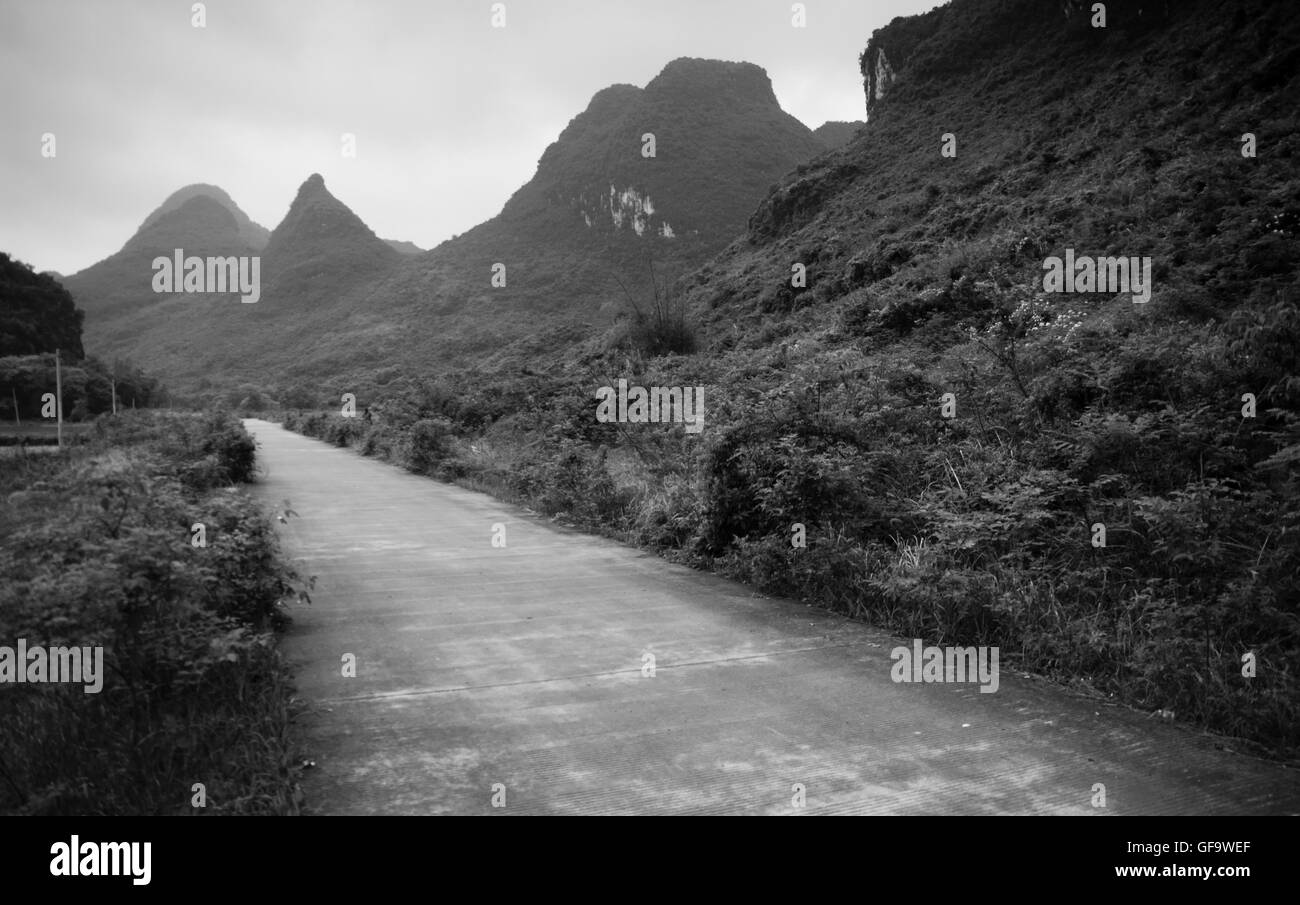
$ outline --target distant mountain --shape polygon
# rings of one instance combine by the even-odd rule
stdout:
[[[132,346],[144,339],[133,325],[122,333],[121,317],[135,315],[163,302],[167,297],[154,293],[152,287],[154,272],[150,263],[158,256],[171,258],[178,247],[188,255],[246,256],[258,253],[243,237],[235,214],[221,201],[206,193],[191,195],[165,210],[167,203],[149,215],[121,250],[94,265],[65,278],[62,282],[86,312],[86,338],[91,347],[125,355],[127,350],[117,348],[119,339],[125,338]],[[164,325],[155,322],[150,329],[161,329]]]
[[[342,285],[353,284],[394,265],[400,259],[400,254],[380,238],[354,213],[327,190],[320,174],[312,174],[301,186],[285,217],[272,233],[264,251],[263,275],[268,282],[268,293],[280,304],[317,292],[336,292]]]
[[[216,200],[234,216],[237,226],[238,234],[245,244],[255,249],[261,249],[265,246],[270,236],[270,231],[250,219],[235,203],[225,191],[216,186],[205,184],[193,184],[179,189],[167,198],[145,221],[141,228],[142,230],[149,227],[163,216],[175,210],[194,197],[203,196]]]
[[[388,239],[382,240],[397,252],[404,254],[422,254],[425,250],[411,242],[407,241]]]
[[[298,351],[301,372],[323,374],[344,365],[360,379],[376,362],[405,362],[412,373],[476,363],[490,368],[554,356],[557,350],[599,335],[630,308],[623,287],[645,308],[652,296],[651,261],[659,283],[691,271],[742,233],[755,206],[781,176],[825,150],[808,128],[781,109],[765,71],[754,64],[683,58],[671,62],[644,89],[622,83],[600,90],[542,154],[534,177],[511,196],[499,215],[392,272],[349,311],[339,330],[318,337],[303,333]],[[505,286],[492,286],[493,266],[504,266]]]
[[[336,304],[343,304],[350,289],[373,280],[404,257],[383,242],[349,209],[328,192],[321,177],[314,173],[300,188],[283,221],[259,246],[248,244],[238,209],[220,189],[175,193],[148,217],[118,253],[66,279],[65,284],[86,311],[87,344],[104,354],[125,356],[181,384],[208,379],[262,379],[267,363],[278,353],[283,361],[292,362],[293,334],[313,317],[322,316],[326,325],[340,318],[329,313]],[[236,293],[158,293],[153,290],[155,257],[171,258],[178,247],[188,256],[258,258],[261,292],[257,304],[243,304]],[[248,354],[262,343],[270,350],[260,355]]]
[[[690,271],[742,234],[756,205],[785,173],[825,151],[823,145],[806,126],[780,109],[765,71],[753,64],[682,58],[671,63],[644,88],[619,84],[599,91],[542,154],[534,177],[511,196],[498,216],[424,253],[379,238],[313,175],[303,185],[284,219],[261,247],[252,244],[235,205],[219,190],[196,190],[172,209],[155,211],[121,253],[69,279],[69,286],[87,312],[87,333],[114,354],[128,354],[177,388],[207,381],[256,380],[259,384],[363,381],[377,367],[395,365],[414,375],[469,363],[491,366],[535,358],[599,335],[630,307],[619,282],[644,306],[651,294],[651,261],[660,282]],[[255,306],[223,298],[156,296],[149,288],[151,251],[179,246],[189,253],[262,253],[263,296]]]
[[[843,121],[828,121],[813,131],[814,136],[828,149],[834,149],[848,143],[866,122],[860,121],[847,122]]]

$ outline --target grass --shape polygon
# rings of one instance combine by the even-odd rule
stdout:
[[[102,648],[106,676],[101,692],[88,695],[79,684],[19,684],[0,689],[0,813],[31,815],[296,814],[300,803],[290,730],[291,674],[276,646],[276,631],[287,622],[286,604],[305,593],[305,585],[278,557],[270,521],[234,479],[250,477],[252,442],[237,423],[223,417],[140,412],[96,421],[85,443],[50,454],[13,456],[0,471],[0,570],[0,643]],[[206,546],[194,546],[190,529],[194,521],[206,525]],[[200,783],[206,807],[194,806]]]

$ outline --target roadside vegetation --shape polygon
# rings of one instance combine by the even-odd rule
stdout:
[[[103,690],[87,694],[82,684],[3,684],[0,692],[0,813],[36,815],[296,814],[299,800],[291,749],[289,671],[276,646],[276,632],[286,624],[290,603],[308,601],[306,583],[280,557],[272,524],[241,486],[255,478],[255,444],[236,419],[226,415],[175,415],[143,410],[98,418],[81,442],[61,450],[0,450],[0,646],[103,646]]]
[[[982,280],[962,284],[978,313],[872,311],[864,319],[868,343],[825,338],[705,357],[610,358],[642,370],[501,377],[469,373],[404,386],[348,418],[336,412],[284,412],[286,427],[431,476],[483,490],[570,523],[658,550],[668,557],[740,579],[765,592],[807,600],[936,644],[999,645],[1006,664],[1250,741],[1284,756],[1295,753],[1300,733],[1300,499],[1295,370],[1300,324],[1294,303],[1259,301],[1222,323],[1183,322],[1173,334],[1166,319],[1184,317],[1175,305],[1142,324],[1124,307],[1079,326],[1062,313],[1036,327],[1016,288]],[[689,437],[679,425],[597,423],[594,391],[614,373],[642,386],[705,386],[706,425],[701,437]],[[1238,387],[1258,390],[1257,415],[1244,419]],[[957,418],[943,418],[940,399],[948,391],[957,397]]]

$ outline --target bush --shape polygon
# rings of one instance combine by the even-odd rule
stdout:
[[[29,487],[0,517],[0,636],[36,644],[103,648],[103,688],[89,695],[78,685],[18,685],[0,694],[0,772],[0,813],[63,815],[189,813],[192,782],[206,783],[209,813],[295,813],[299,799],[290,765],[288,670],[269,631],[285,623],[285,600],[305,597],[307,586],[279,559],[270,522],[247,497],[228,487],[212,490],[212,479],[186,480],[198,471],[251,474],[251,448],[225,419],[139,414],[116,418],[89,447],[25,468]],[[191,544],[193,522],[205,525],[206,547]]]
[[[425,418],[412,425],[405,437],[404,463],[408,469],[416,473],[430,475],[435,474],[441,464],[450,457],[454,428],[450,422],[442,418],[431,419]]]

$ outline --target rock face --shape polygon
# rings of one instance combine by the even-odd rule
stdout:
[[[1168,23],[1171,14],[1168,0],[1111,0],[1105,4],[1106,28],[1093,28],[1094,13],[1092,0],[1059,0],[1045,3],[1038,0],[956,0],[922,15],[897,18],[873,33],[858,61],[863,80],[868,120],[884,98],[904,85],[917,87],[926,96],[938,96],[953,86],[953,80],[977,70],[986,70],[988,60],[1022,58],[1026,48],[1048,44],[1059,46],[1109,39],[1128,40]],[[1258,5],[1255,0],[1239,0],[1244,5]],[[1266,5],[1274,0],[1258,0]]]

